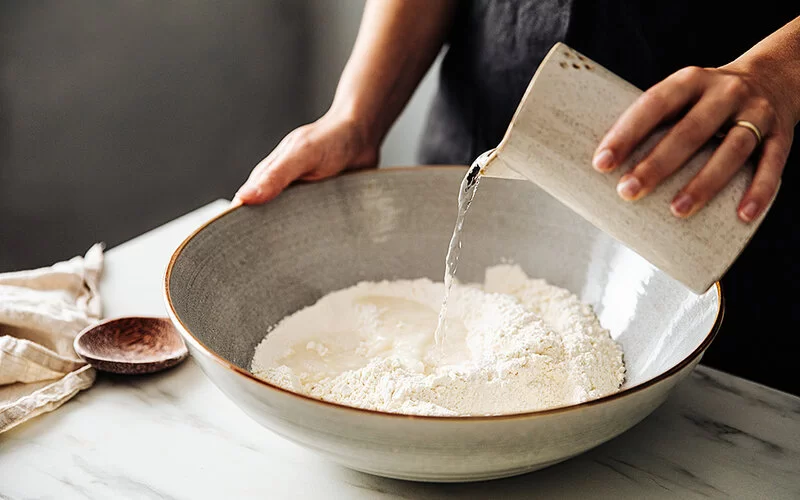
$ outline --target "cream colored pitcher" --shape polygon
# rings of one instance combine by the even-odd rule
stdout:
[[[685,165],[647,196],[635,202],[624,201],[617,194],[615,188],[619,178],[643,158],[665,133],[664,129],[652,135],[615,172],[603,174],[592,169],[592,156],[600,140],[626,108],[643,92],[566,45],[558,43],[550,51],[537,70],[515,114],[503,140],[490,156],[484,170],[486,177],[529,179],[600,229],[623,243],[653,264],[697,293],[704,293],[723,275],[739,255],[758,227],[767,211],[750,224],[739,221],[737,207],[752,178],[752,165],[747,165],[704,209],[687,219],[679,219],[671,214],[669,206],[673,197],[709,159],[717,144],[711,143],[701,150]]]

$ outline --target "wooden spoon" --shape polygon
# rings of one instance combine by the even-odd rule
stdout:
[[[141,374],[157,372],[176,365],[188,357],[188,350],[183,340],[168,318],[154,317],[124,317],[107,320],[92,326],[79,333],[74,340],[74,348],[78,355],[98,370],[121,374]]]

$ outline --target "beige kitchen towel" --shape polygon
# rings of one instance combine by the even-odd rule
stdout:
[[[98,287],[103,265],[103,245],[95,244],[85,255],[45,268],[0,274],[0,433],[40,414],[54,410],[80,391],[91,386],[95,378],[94,370],[77,356],[73,347],[73,341],[78,332],[101,319],[102,309]]]

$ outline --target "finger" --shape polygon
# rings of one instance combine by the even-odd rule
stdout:
[[[742,166],[758,145],[755,136],[748,130],[742,127],[733,127],[705,165],[695,176],[675,197],[669,208],[676,217],[688,217],[695,213],[717,194],[722,188],[728,184],[735,174]]]
[[[593,165],[598,171],[607,172],[619,166],[630,154],[653,130],[657,125],[675,115],[700,96],[704,88],[705,82],[702,68],[689,67],[675,73],[645,92],[624,112],[599,143],[593,158]]]
[[[709,140],[732,115],[739,105],[737,101],[731,99],[723,93],[702,98],[659,142],[655,148],[628,174],[622,177],[618,185],[618,191],[621,197],[629,200],[638,199],[649,193],[666,178],[686,163],[697,150]]]
[[[324,169],[319,168],[315,168],[308,171],[301,176],[299,180],[308,181],[318,181],[326,178],[331,175]]]
[[[239,201],[243,204],[249,204],[260,203],[262,193],[261,186],[261,180],[264,176],[266,171],[273,162],[275,153],[273,152],[256,165],[251,172],[244,184],[238,190],[235,194],[234,199]]]
[[[768,137],[763,144],[762,154],[752,182],[739,205],[738,214],[741,220],[748,222],[755,220],[771,202],[778,188],[783,170],[790,151],[791,139],[787,139],[781,136]]]
[[[240,188],[236,195],[244,204],[260,204],[272,200],[292,182],[300,177],[312,167],[301,155],[293,155],[283,151],[276,151],[274,156],[270,155],[257,165],[247,182]]]

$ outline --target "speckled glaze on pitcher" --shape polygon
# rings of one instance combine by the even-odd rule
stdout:
[[[601,175],[591,167],[592,156],[600,140],[626,108],[635,101],[642,91],[566,45],[558,43],[550,51],[537,70],[500,145],[496,149],[485,170],[487,177],[528,178],[600,229],[617,239],[696,293],[703,293],[727,271],[756,231],[768,210],[764,210],[758,219],[748,224],[737,218],[737,207],[752,178],[753,169],[751,163],[741,169],[734,178],[704,209],[687,219],[675,218],[668,209],[672,198],[707,162],[719,142],[712,141],[694,155],[686,164],[643,199],[633,202],[624,201],[617,195],[615,187],[620,177],[631,169],[655,146],[666,131],[662,129],[653,134],[614,172]]]

